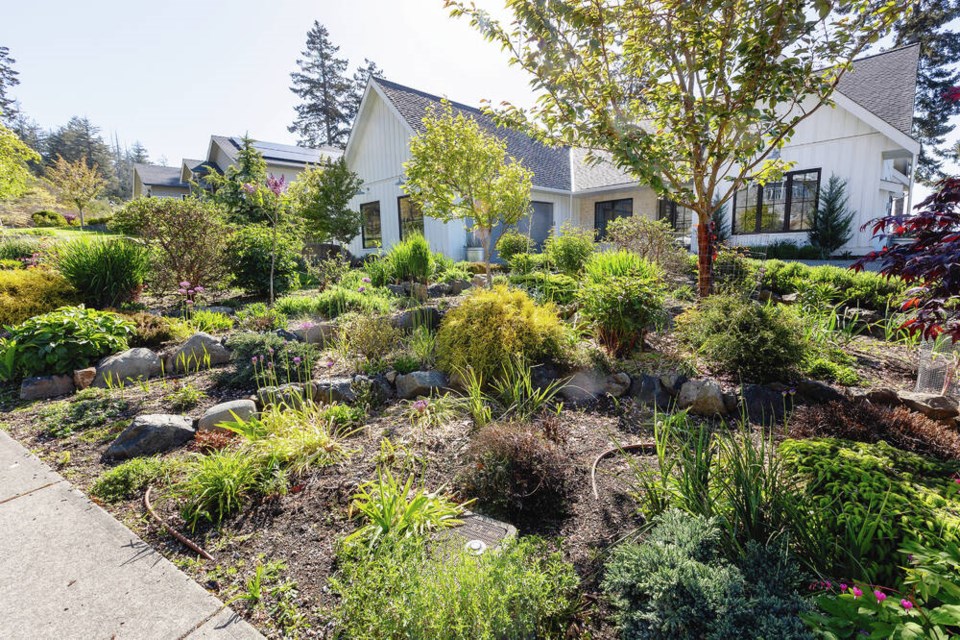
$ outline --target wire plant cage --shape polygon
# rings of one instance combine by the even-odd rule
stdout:
[[[915,391],[919,392],[953,396],[960,396],[960,386],[957,379],[957,369],[960,362],[960,346],[948,337],[942,336],[935,339],[922,341],[919,350],[919,360],[917,380]]]

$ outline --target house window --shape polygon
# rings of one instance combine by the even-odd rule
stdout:
[[[693,217],[693,210],[666,199],[660,199],[658,202],[658,219],[668,221],[675,232],[679,235],[688,235],[691,229]]]
[[[414,234],[424,235],[424,221],[423,214],[419,206],[411,200],[409,196],[401,196],[398,200],[400,238],[401,240]]]
[[[810,218],[818,203],[820,180],[820,169],[789,172],[781,180],[763,185],[746,185],[735,193],[733,208],[733,233],[739,234],[789,232],[809,230]]]
[[[620,217],[627,217],[632,215],[632,198],[616,200],[604,201],[595,203],[595,227],[597,239],[601,241],[605,239],[607,225],[612,221]]]
[[[382,245],[381,217],[379,201],[361,204],[360,209],[362,225],[361,227],[362,245],[364,249],[376,248]]]

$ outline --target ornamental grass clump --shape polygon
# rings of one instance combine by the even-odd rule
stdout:
[[[81,239],[64,244],[55,251],[55,261],[58,269],[72,286],[79,292],[84,303],[95,308],[113,308],[134,300],[138,297],[150,273],[150,255],[147,247],[124,238],[92,241]]]

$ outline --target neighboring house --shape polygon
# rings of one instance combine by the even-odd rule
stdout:
[[[783,180],[760,187],[753,185],[741,189],[726,208],[734,244],[759,245],[784,239],[803,244],[807,241],[807,215],[818,202],[820,188],[834,172],[847,181],[848,206],[857,213],[852,225],[854,236],[843,249],[859,255],[876,247],[869,230],[859,230],[863,223],[892,211],[909,210],[914,165],[921,146],[911,136],[919,45],[911,45],[858,60],[841,81],[833,97],[834,107],[823,107],[798,126],[791,140],[780,152],[782,158],[796,163]],[[409,138],[423,131],[422,121],[431,105],[440,105],[440,97],[374,77],[368,83],[345,154],[348,165],[364,182],[364,190],[350,204],[362,214],[362,233],[348,247],[355,254],[371,253],[380,245],[387,248],[412,231],[421,231],[434,249],[456,259],[476,259],[480,255],[464,224],[425,218],[403,191],[403,163],[409,159]],[[608,223],[619,216],[636,215],[669,220],[680,238],[689,239],[696,229],[693,212],[657,197],[653,190],[608,162],[588,163],[586,150],[545,146],[522,133],[499,127],[478,109],[453,102],[453,108],[474,117],[481,125],[507,141],[507,152],[533,171],[532,216],[520,225],[539,245],[566,222],[594,230],[602,241]]]
[[[243,143],[240,137],[214,136],[210,138],[206,159],[183,159],[179,168],[150,165],[135,165],[133,196],[181,197],[189,193],[191,183],[200,183],[204,175],[212,171],[222,173],[236,162]],[[343,153],[340,149],[325,147],[317,149],[254,140],[253,147],[264,157],[267,174],[277,177],[283,176],[289,185],[307,166],[338,159]],[[156,185],[147,183],[148,179],[163,182]]]

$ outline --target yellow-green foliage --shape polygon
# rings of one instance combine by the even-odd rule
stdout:
[[[42,269],[28,269],[24,270],[0,270],[0,325],[16,325],[27,319],[76,302],[76,292],[62,276],[55,272]]]
[[[553,304],[536,305],[526,293],[499,286],[491,290],[475,291],[458,307],[450,311],[444,319],[436,339],[437,363],[442,370],[455,375],[469,367],[486,380],[492,380],[511,356],[521,356],[530,364],[559,356],[564,336],[564,329]]]

